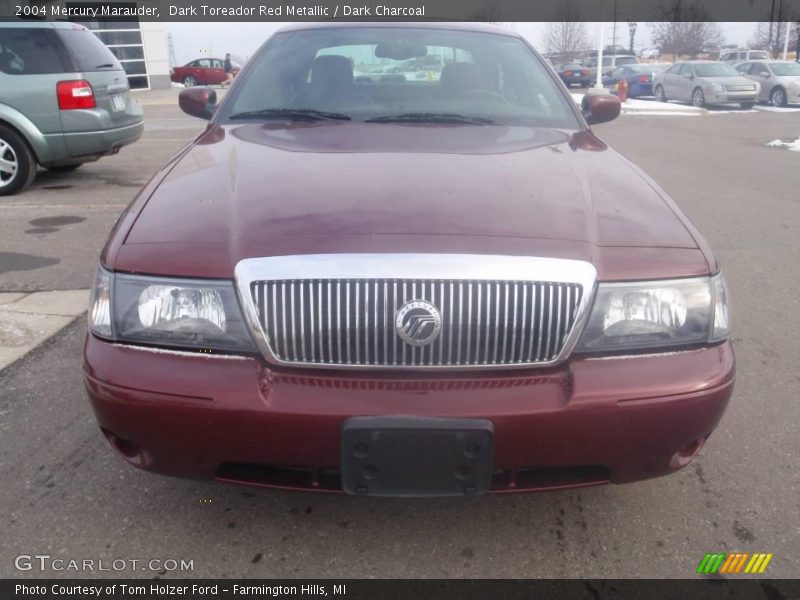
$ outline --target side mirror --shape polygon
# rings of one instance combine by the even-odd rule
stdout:
[[[763,71],[758,73],[758,75],[763,78],[768,78],[770,77],[770,73],[766,71]]]
[[[694,78],[694,74],[692,73],[689,73],[684,75],[687,79],[692,79]]]
[[[181,91],[179,95],[179,106],[186,114],[206,120],[210,120],[216,110],[217,96],[215,91],[208,87],[191,87]]]
[[[592,94],[590,90],[584,97],[582,101],[582,112],[588,124],[592,125],[611,121],[615,119],[619,116],[621,108],[620,100],[617,97],[606,92]]]

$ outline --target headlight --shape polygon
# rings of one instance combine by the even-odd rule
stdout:
[[[241,313],[233,284],[227,281],[174,279],[110,273],[101,268],[97,273],[90,306],[90,329],[96,336],[110,340],[189,349],[240,352],[254,352],[255,348]]]
[[[714,82],[712,85],[713,90],[717,93],[724,93],[725,89],[720,83],[719,83]]]
[[[720,274],[712,278],[708,277],[665,281],[599,284],[592,310],[577,349],[584,352],[649,349],[689,345],[724,339],[729,333],[726,287]]]

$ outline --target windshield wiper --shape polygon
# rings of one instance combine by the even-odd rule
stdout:
[[[309,121],[338,120],[343,121],[352,119],[345,114],[306,109],[276,108],[265,109],[235,113],[229,116],[230,119],[262,119],[266,120],[275,119],[302,120]]]
[[[105,64],[101,64],[94,67],[94,69],[111,68],[115,66],[114,64],[110,63],[103,63]]]
[[[364,121],[368,123],[392,123],[415,122],[448,123],[483,125],[493,124],[491,119],[481,117],[467,116],[451,113],[405,113],[405,114],[381,116],[372,118]]]

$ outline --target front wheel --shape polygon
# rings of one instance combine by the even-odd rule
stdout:
[[[775,87],[772,91],[770,95],[770,101],[773,106],[780,107],[785,107],[787,104],[787,98],[786,93],[784,89],[780,87]]]
[[[692,94],[692,105],[699,108],[705,108],[705,101],[703,92],[700,88],[696,88]]]
[[[667,98],[664,90],[662,86],[658,85],[655,89],[654,94],[655,92],[655,97],[658,102],[667,102]]]
[[[196,86],[197,82],[196,78],[192,75],[188,75],[184,78],[183,83],[186,88]]]
[[[37,162],[32,152],[23,138],[15,131],[7,127],[0,125],[0,196],[12,195],[22,190],[32,182],[36,174]]]

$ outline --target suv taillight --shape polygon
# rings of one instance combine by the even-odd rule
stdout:
[[[643,83],[648,83],[650,80],[650,76],[646,75],[640,75],[639,80],[640,83],[645,84]]]
[[[70,80],[68,81],[61,81],[57,83],[57,93],[59,110],[85,109],[96,108],[96,103],[92,87],[86,80]]]

